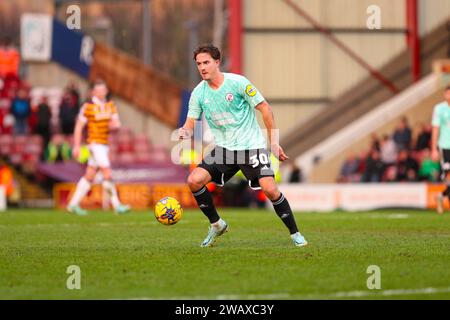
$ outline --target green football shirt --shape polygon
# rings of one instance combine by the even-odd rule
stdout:
[[[224,73],[224,81],[220,87],[215,90],[210,87],[206,81],[202,81],[193,91],[189,103],[188,117],[199,120],[203,114],[214,136],[216,145],[231,150],[246,150],[264,148],[266,147],[266,142],[258,123],[254,108],[259,104],[265,100],[256,88],[244,77],[240,75],[229,73]]]
[[[439,127],[439,135],[438,144],[439,148],[444,149],[450,149],[450,107],[446,101],[436,105],[434,108],[432,119],[432,125]]]

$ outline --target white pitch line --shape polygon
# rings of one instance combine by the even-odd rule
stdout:
[[[4,225],[0,225],[0,227],[9,228],[15,227],[14,228],[20,227],[18,228],[25,227],[50,227],[48,226],[55,227],[53,226],[62,227],[87,226],[98,226],[102,227],[117,226],[137,226],[154,225],[159,223],[156,221],[149,221],[147,222],[127,222],[123,223],[119,222],[103,222],[85,223],[87,224],[81,223],[74,223],[70,224],[66,223],[62,224],[50,224],[52,223],[44,224],[26,224]],[[186,223],[188,222],[184,222],[182,223]]]
[[[357,291],[339,292],[327,294],[292,294],[288,293],[268,294],[255,294],[243,295],[237,294],[208,296],[186,296],[172,297],[157,298],[148,297],[128,298],[125,300],[264,300],[287,299],[325,299],[348,298],[355,298],[383,296],[390,297],[388,296],[408,295],[427,294],[446,293],[450,292],[450,287],[444,288],[436,288],[428,287],[430,288],[408,289],[376,290],[370,291]],[[112,299],[115,300],[122,300],[120,299]]]
[[[408,295],[424,294],[428,294],[445,293],[450,292],[450,287],[444,288],[436,288],[428,287],[430,288],[410,289],[400,289],[384,290],[362,291],[339,292],[334,294],[329,295],[329,297],[340,298],[352,297],[359,298],[357,297],[379,296],[377,295],[385,296]]]

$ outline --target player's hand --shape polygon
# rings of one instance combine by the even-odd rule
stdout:
[[[431,155],[432,160],[435,161],[439,161],[440,155],[439,156],[439,151],[437,149],[433,149]]]
[[[120,129],[121,125],[122,124],[118,121],[113,119],[114,120],[110,120],[109,124],[109,128],[111,131],[115,131],[119,129]]]
[[[74,146],[72,150],[72,156],[74,159],[78,159],[78,158],[80,154],[80,147],[78,146]]]
[[[282,162],[288,159],[290,158],[284,153],[284,151],[281,146],[277,144],[273,144],[271,147],[271,150],[274,155]]]
[[[179,128],[178,131],[178,136],[179,140],[182,140],[189,139],[191,135],[189,130],[188,130],[184,128]]]

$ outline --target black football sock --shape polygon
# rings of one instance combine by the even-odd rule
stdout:
[[[298,230],[294,216],[290,207],[289,203],[282,193],[280,197],[277,201],[272,201],[273,206],[277,214],[289,230],[291,235],[297,232],[298,232]]]
[[[196,192],[193,192],[194,198],[195,198],[200,209],[206,216],[209,220],[211,224],[212,224],[220,220],[220,218],[218,214],[214,205],[212,197],[209,191],[206,187],[206,186]]]
[[[449,197],[450,199],[450,185],[447,184],[447,188],[443,191],[442,195],[445,197]]]

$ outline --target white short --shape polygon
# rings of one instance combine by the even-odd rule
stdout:
[[[109,152],[109,147],[108,145],[100,144],[89,144],[89,146],[90,156],[88,162],[88,166],[94,167],[96,168],[100,167],[101,168],[109,168],[110,166],[110,162],[108,154]]]

